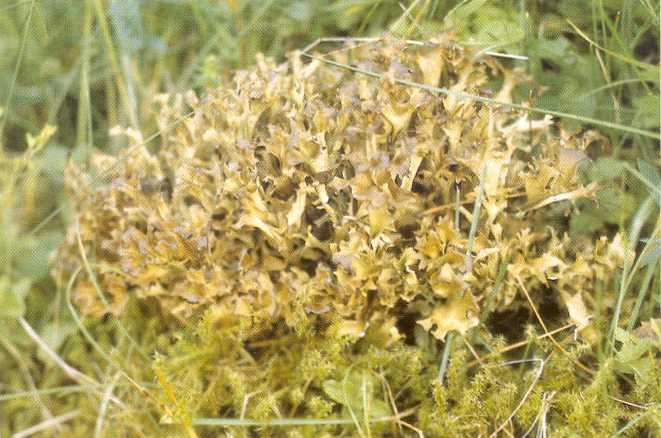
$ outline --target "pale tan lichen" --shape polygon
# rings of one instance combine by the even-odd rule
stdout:
[[[579,296],[593,289],[595,277],[605,280],[622,261],[618,241],[599,240],[584,251],[576,252],[564,231],[547,226],[547,215],[569,215],[575,198],[593,193],[578,180],[578,164],[588,143],[606,141],[595,133],[567,134],[548,117],[532,121],[527,113],[487,105],[452,94],[443,96],[395,82],[395,78],[476,94],[495,93],[501,101],[511,101],[512,89],[526,80],[522,71],[507,69],[492,57],[475,60],[471,50],[457,48],[446,35],[419,49],[391,41],[378,42],[349,51],[357,67],[384,75],[380,80],[313,60],[306,64],[297,53],[281,65],[259,56],[256,68],[237,72],[232,83],[210,91],[202,100],[191,94],[161,98],[162,145],[156,152],[148,152],[135,132],[125,131],[134,146],[116,157],[96,154],[93,163],[96,170],[112,167],[109,184],[94,190],[80,170],[70,167],[67,179],[80,226],[70,228],[66,244],[61,248],[56,268],[67,272],[80,261],[75,236],[79,230],[85,251],[94,256],[96,275],[112,306],[106,310],[88,280],[81,276],[74,290],[74,300],[85,314],[121,313],[128,296],[156,299],[165,312],[184,320],[208,308],[225,325],[244,319],[257,331],[283,321],[291,327],[319,320],[340,321],[338,333],[360,336],[367,326],[411,316],[441,340],[450,329],[465,332],[476,325],[481,305],[494,286],[501,262],[509,260],[506,277],[496,300],[497,308],[526,305],[525,299],[516,300],[520,280],[535,294],[552,294],[567,303],[570,315],[583,330],[588,324],[589,309]],[[468,206],[475,201],[483,168],[484,201],[480,218],[473,218]],[[165,130],[188,106],[194,113],[174,130]],[[472,221],[479,222],[471,254],[467,254],[468,230]],[[455,189],[461,194],[460,223],[454,225]],[[332,56],[337,62],[348,62],[348,50]],[[394,341],[402,337],[395,323],[388,332]],[[489,80],[504,79],[501,88],[488,89]]]

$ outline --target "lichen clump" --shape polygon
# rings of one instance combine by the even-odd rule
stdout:
[[[479,304],[493,287],[501,259],[511,259],[510,275],[496,304],[509,305],[518,292],[517,276],[533,291],[548,287],[552,279],[555,291],[573,294],[589,291],[591,279],[616,265],[623,255],[603,241],[574,255],[568,240],[542,220],[550,208],[557,217],[569,211],[571,205],[534,207],[557,194],[590,194],[577,180],[577,169],[588,143],[600,139],[594,132],[575,137],[554,129],[551,119],[529,120],[527,114],[396,84],[393,77],[480,95],[488,83],[502,78],[497,100],[510,101],[513,87],[523,79],[520,71],[506,69],[492,57],[473,62],[473,54],[441,40],[421,50],[396,44],[352,49],[359,67],[383,74],[382,80],[360,75],[314,60],[306,65],[297,54],[281,66],[260,57],[256,69],[237,73],[231,85],[210,91],[203,101],[188,95],[194,114],[173,132],[165,129],[184,110],[181,98],[161,110],[162,145],[155,154],[138,145],[116,158],[97,154],[93,163],[100,171],[113,165],[111,183],[94,191],[83,175],[72,169],[67,179],[77,206],[82,243],[96,257],[99,284],[111,295],[111,312],[120,314],[130,295],[156,298],[165,311],[184,319],[209,306],[220,319],[249,318],[259,328],[283,321],[292,328],[320,319],[338,320],[338,330],[359,334],[373,321],[388,328],[388,336],[398,340],[397,318],[409,312],[419,315],[419,322],[442,338],[449,329],[464,332],[475,325]],[[75,303],[87,314],[101,315],[107,311],[88,279],[81,276],[74,290]],[[467,254],[468,231],[473,220],[466,204],[474,202],[484,168],[482,213],[471,253]],[[78,262],[77,228],[72,226],[62,260]],[[454,224],[456,189],[461,199],[459,224]]]
[[[592,197],[597,187],[582,180],[580,169],[589,161],[587,150],[609,147],[604,137],[593,131],[567,133],[550,117],[534,118],[522,111],[481,103],[457,93],[469,93],[511,103],[513,92],[528,80],[522,70],[508,68],[496,58],[456,46],[448,35],[418,46],[388,39],[343,49],[323,58],[380,75],[370,76],[295,53],[282,65],[258,56],[256,68],[235,73],[232,81],[199,98],[192,94],[162,97],[159,118],[162,142],[155,152],[146,149],[138,132],[123,130],[134,145],[116,157],[99,153],[93,156],[93,168],[108,175],[109,183],[96,188],[87,174],[71,165],[66,178],[78,217],[58,255],[55,271],[69,275],[81,262],[81,247],[93,262],[94,280],[83,269],[72,288],[73,301],[84,315],[122,314],[131,300],[156,302],[163,318],[190,322],[201,316],[215,331],[241,327],[240,342],[261,341],[273,354],[260,354],[257,362],[271,367],[280,345],[263,341],[276,332],[285,339],[309,339],[320,334],[353,345],[367,338],[374,347],[389,349],[415,344],[423,332],[443,341],[451,330],[466,335],[490,312],[531,308],[526,294],[537,302],[555,301],[588,341],[595,336],[588,317],[596,278],[606,283],[626,256],[621,236],[571,239],[566,232],[575,199]],[[297,414],[331,415],[340,397],[333,397],[332,370],[294,388],[299,392],[268,401],[272,405],[289,404]],[[228,406],[217,396],[210,411],[241,410],[235,399]],[[400,83],[399,79],[448,89],[444,94]],[[92,279],[106,295],[108,306],[100,299]],[[404,400],[404,410],[425,398]],[[517,404],[514,388],[508,410]],[[493,292],[502,269],[502,284]],[[299,360],[310,361],[310,349]],[[190,108],[192,115],[177,123]]]

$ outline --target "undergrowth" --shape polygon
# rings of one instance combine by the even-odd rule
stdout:
[[[655,436],[661,434],[659,354],[661,291],[659,263],[659,9],[650,1],[535,2],[531,1],[298,1],[156,2],[85,0],[75,7],[65,1],[7,1],[0,4],[0,46],[7,55],[0,60],[0,180],[2,214],[0,246],[0,435],[37,433],[46,436],[317,436],[524,436]],[[485,244],[496,199],[484,180],[482,161],[455,163],[445,176],[422,164],[416,191],[441,190],[442,199],[428,195],[424,208],[450,229],[423,223],[418,237],[397,208],[366,216],[366,235],[387,240],[399,233],[431,248],[430,235],[448,233],[459,224],[455,272],[439,269],[435,281],[405,286],[401,272],[384,280],[385,253],[363,254],[380,269],[364,273],[364,281],[391,283],[415,303],[407,307],[392,297],[379,302],[364,284],[350,283],[361,297],[359,312],[348,312],[343,301],[291,301],[285,318],[272,318],[268,300],[223,308],[177,289],[141,291],[144,284],[116,281],[129,258],[105,258],[100,241],[125,238],[114,231],[134,219],[135,210],[119,210],[104,235],[85,221],[102,210],[97,202],[81,207],[80,198],[116,188],[105,165],[119,158],[118,170],[148,174],[174,158],[166,155],[144,167],[143,159],[167,151],[168,142],[185,141],[190,111],[199,115],[206,99],[231,81],[237,69],[248,73],[263,53],[279,62],[293,59],[289,53],[325,36],[383,37],[395,47],[389,56],[410,50],[400,39],[423,41],[448,31],[474,62],[499,63],[518,74],[510,101],[534,108],[515,158],[523,162],[539,156],[558,161],[516,170],[531,175],[516,210],[527,215],[507,218],[507,227],[525,228],[526,223],[549,236],[526,249],[504,245],[474,264],[477,278],[466,277],[465,256],[489,249]],[[413,92],[417,85],[388,82],[388,76],[373,77],[375,63],[357,64],[353,48],[367,43],[345,40],[316,45],[300,63],[319,63],[334,78]],[[329,217],[315,204],[304,210],[298,225],[311,228],[307,241],[322,248]],[[441,329],[454,295],[475,298],[473,313]],[[336,267],[347,260],[327,261],[318,248],[294,261],[304,279],[321,263]],[[493,74],[481,85],[459,91],[497,101],[504,75]],[[257,243],[272,251],[275,244],[259,236],[270,228],[243,222],[246,248]],[[551,110],[573,117],[556,117],[544,142],[528,131]],[[136,182],[154,197],[168,192],[169,174]],[[256,173],[275,188],[284,181],[269,178],[283,162],[261,163]],[[64,190],[67,162],[82,175],[66,198]],[[179,97],[181,106],[163,118],[156,101],[173,106],[161,93]],[[568,149],[579,143],[582,155],[553,155],[553,141]],[[426,99],[449,99],[443,90],[420,89]],[[395,139],[400,108],[394,103],[390,121]],[[195,202],[182,198],[191,220],[197,220]],[[394,66],[390,78],[404,79],[411,72]],[[478,106],[485,111],[507,111],[487,100]],[[193,266],[184,264],[167,272],[170,279]],[[546,253],[572,264],[571,270],[540,254]],[[329,176],[311,173],[310,187]],[[342,319],[323,318],[327,305]],[[179,261],[187,261],[187,234]],[[564,191],[553,187],[571,174]],[[593,187],[589,197],[573,191]],[[460,175],[459,193],[450,175]],[[308,197],[323,198],[317,187]],[[534,258],[545,267],[525,265]],[[309,279],[291,287],[304,288]],[[286,270],[273,259],[275,270]]]

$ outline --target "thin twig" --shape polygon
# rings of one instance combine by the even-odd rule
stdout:
[[[528,359],[509,361],[499,365],[502,366],[512,365],[525,363],[538,362],[539,366],[538,370],[530,386],[522,398],[519,403],[509,416],[490,436],[490,438],[494,437],[513,419],[515,415],[518,411],[523,405],[534,388],[541,376],[543,372],[545,364],[545,360],[540,358],[534,358],[532,359]]]
[[[456,204],[465,205],[475,202],[476,193],[470,193],[466,195],[466,199],[462,200],[435,206],[421,212],[422,215],[428,215],[440,212],[441,211],[456,207],[458,205]],[[502,195],[502,199],[518,198],[526,195],[525,191],[523,192],[516,192]],[[495,196],[496,197],[500,196],[497,193]],[[503,190],[506,191],[511,191],[509,190]]]
[[[50,359],[64,371],[66,375],[80,384],[84,384],[98,386],[99,384],[95,380],[79,371],[65,362],[58,354],[53,351],[47,343],[43,340],[23,317],[19,317],[18,322],[28,335],[44,352]]]
[[[537,437],[541,438],[547,436],[547,421],[546,419],[552,398],[555,396],[556,392],[552,391],[552,392],[543,394],[541,404],[540,411],[532,423],[530,427],[524,434],[521,438],[526,438],[532,431],[537,423],[540,423],[538,427]]]
[[[582,364],[581,362],[573,358],[570,353],[561,346],[549,332],[543,319],[539,313],[522,281],[519,276],[515,276],[516,279],[524,293],[538,321],[542,327],[544,331],[548,336],[552,343],[564,354],[568,357],[580,368],[592,375],[596,374],[596,372]]]
[[[629,406],[641,409],[645,409],[643,410],[650,409],[648,408],[654,404],[652,403],[651,403],[647,405],[643,405],[631,402],[615,397],[609,395],[608,397],[613,400]]]
[[[350,418],[323,418],[319,419],[309,418],[280,418],[264,420],[256,419],[222,418],[194,418],[192,424],[196,426],[246,427],[280,427],[314,425],[342,425],[355,424],[354,420]],[[397,415],[369,418],[370,423],[387,422],[393,422],[411,415],[415,412],[415,409],[409,409]]]
[[[103,433],[103,429],[105,418],[109,403],[111,397],[118,380],[121,374],[120,373],[116,373],[104,392],[98,415],[97,420],[95,427],[95,438],[101,438]]]
[[[574,190],[557,194],[550,196],[523,210],[520,214],[525,214],[529,212],[546,206],[555,203],[565,201],[569,201],[580,198],[590,198],[594,196],[599,188],[598,184],[593,182],[584,187],[580,187]]]
[[[0,343],[14,359],[18,366],[30,391],[24,393],[32,398],[39,406],[43,416],[46,420],[54,418],[52,414],[41,398],[39,390],[36,385],[28,367],[17,348],[11,341],[0,336]],[[6,394],[0,394],[0,401],[6,398]]]
[[[534,339],[543,339],[551,336],[555,334],[568,329],[576,325],[574,323],[570,323],[568,324],[553,330],[538,337],[527,339],[508,346],[500,350],[482,356],[482,360],[501,355],[508,352],[522,347],[527,345]],[[472,367],[480,363],[476,360],[468,363],[467,367]]]
[[[387,380],[381,371],[378,375],[382,382],[384,393],[387,394],[390,405],[395,415],[398,416],[399,412],[393,395],[392,390]],[[402,425],[404,422],[400,419],[396,422],[400,435],[403,435]]]
[[[467,347],[475,359],[475,360],[481,364],[483,363],[483,361],[469,341],[465,336],[461,337],[464,343]]]

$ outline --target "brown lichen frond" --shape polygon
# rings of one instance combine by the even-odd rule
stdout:
[[[450,329],[465,333],[478,324],[481,305],[494,286],[502,260],[510,261],[494,305],[499,309],[525,305],[516,281],[520,278],[532,294],[551,294],[567,303],[571,316],[583,332],[589,332],[588,309],[580,297],[622,263],[621,237],[587,242],[579,252],[563,226],[576,198],[591,196],[596,186],[581,183],[578,170],[588,144],[606,141],[594,132],[567,134],[548,117],[534,120],[527,113],[400,85],[394,78],[510,101],[512,90],[527,79],[522,71],[509,69],[493,58],[475,59],[471,50],[457,48],[446,35],[425,46],[410,46],[394,41],[379,41],[330,55],[330,59],[380,73],[381,80],[315,61],[306,63],[295,53],[282,65],[260,57],[254,69],[236,72],[232,82],[211,91],[201,100],[194,95],[163,97],[159,122],[164,129],[190,105],[195,113],[177,128],[163,133],[162,146],[154,153],[143,147],[132,148],[129,156],[95,155],[93,165],[98,172],[113,166],[110,183],[94,190],[80,170],[70,167],[67,180],[79,221],[84,250],[93,258],[98,281],[111,304],[109,309],[102,304],[89,278],[81,276],[73,291],[74,300],[84,314],[121,314],[129,296],[155,299],[165,312],[183,320],[208,309],[226,326],[244,320],[257,331],[281,322],[294,329],[330,321],[339,333],[360,337],[370,325],[411,317],[441,340]],[[56,260],[56,269],[67,272],[80,261],[73,227]],[[476,199],[482,168],[484,195],[480,217],[473,218],[469,207]],[[460,189],[459,224],[453,224],[455,190]],[[471,253],[466,255],[471,222],[478,221]],[[403,335],[393,323],[386,337],[395,342]],[[139,135],[130,130],[123,133],[139,144]]]

